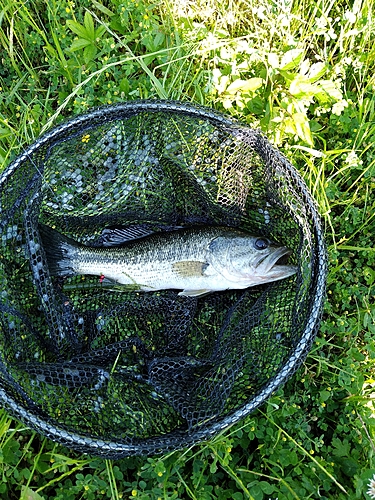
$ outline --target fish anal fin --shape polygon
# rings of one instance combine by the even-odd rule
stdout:
[[[184,290],[178,294],[179,296],[196,297],[200,297],[208,294],[212,292],[214,290],[204,289],[201,289],[197,290]]]

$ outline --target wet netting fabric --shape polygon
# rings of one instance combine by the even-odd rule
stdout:
[[[319,326],[325,293],[326,255],[318,212],[302,178],[286,159],[259,132],[211,110],[184,103],[164,101],[136,101],[97,109],[72,119],[41,136],[2,173],[0,180],[0,403],[10,414],[44,435],[78,451],[109,458],[160,453],[207,440],[252,412],[296,370],[305,358]],[[57,228],[61,233],[87,245],[100,245],[103,230],[110,227],[146,226],[156,232],[176,226],[216,225],[233,227],[268,238],[293,250],[288,262],[299,267],[296,274],[283,280],[242,290],[215,292],[202,297],[183,297],[173,290],[142,292],[111,286],[97,276],[55,277],[50,273],[40,232],[40,223]]]

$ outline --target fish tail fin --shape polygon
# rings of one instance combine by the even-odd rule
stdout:
[[[79,244],[72,239],[59,233],[59,232],[43,224],[39,224],[39,229],[48,264],[49,270],[51,275],[60,276],[71,276],[77,273],[74,268],[74,261],[76,257]]]

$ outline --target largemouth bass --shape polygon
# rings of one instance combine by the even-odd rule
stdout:
[[[113,230],[113,241],[110,242],[112,230],[106,230],[106,241],[110,245],[122,242],[121,245],[110,247],[92,247],[81,244],[42,224],[40,231],[51,275],[67,276],[78,275],[96,275],[136,290],[151,291],[170,289],[182,290],[178,295],[199,296],[211,292],[232,289],[241,289],[282,279],[293,275],[297,268],[284,262],[291,253],[289,247],[277,246],[264,237],[257,237],[230,227],[193,227],[153,233],[137,238],[129,227],[134,239],[123,242],[128,239],[126,231],[121,229]]]

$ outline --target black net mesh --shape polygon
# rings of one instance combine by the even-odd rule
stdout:
[[[52,439],[80,451],[111,458],[137,454],[152,454],[181,447],[209,438],[254,410],[296,369],[306,356],[319,324],[325,288],[326,258],[319,217],[303,180],[283,156],[272,147],[260,133],[204,108],[174,102],[140,101],[103,108],[75,118],[41,137],[8,167],[0,178],[0,397],[5,408],[23,422]],[[100,245],[100,237],[105,227],[146,225],[160,232],[175,226],[216,225],[236,227],[271,239],[292,249],[291,263],[299,267],[297,273],[287,279],[247,289],[213,293],[202,297],[180,297],[174,289],[151,293],[111,289],[96,276],[55,277],[50,274],[40,234],[40,223],[57,227],[61,233],[89,245]]]

